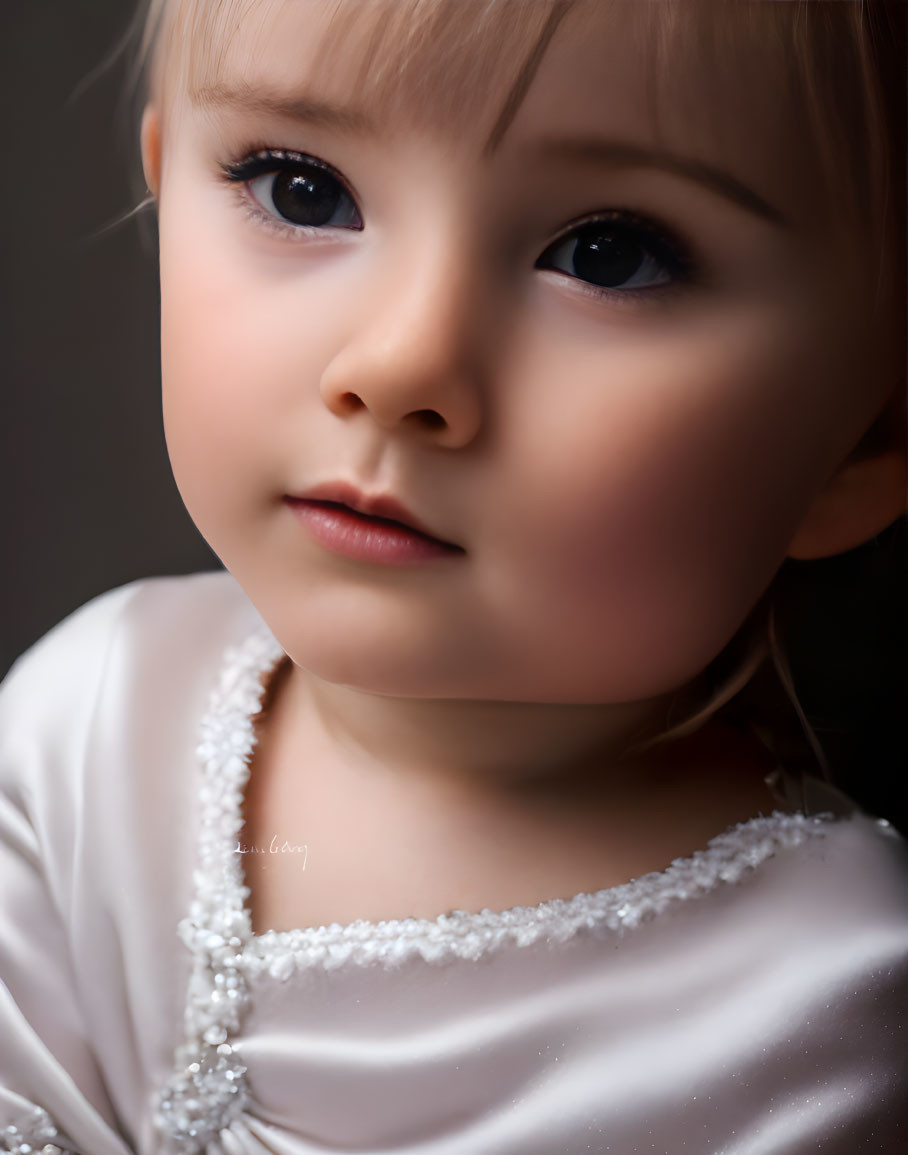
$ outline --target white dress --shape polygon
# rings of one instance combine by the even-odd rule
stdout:
[[[0,1151],[62,1151],[88,1155],[306,1155],[347,1152],[393,1155],[554,1155],[585,1152],[661,1155],[851,1155],[908,1151],[908,852],[894,829],[859,812],[834,817],[776,812],[721,833],[700,853],[620,887],[503,912],[451,912],[438,918],[339,925],[252,936],[237,837],[261,674],[280,658],[280,648],[232,577],[219,573],[138,581],[92,600],[20,657],[0,690]]]

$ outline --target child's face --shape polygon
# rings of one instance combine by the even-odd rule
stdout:
[[[653,697],[689,681],[727,644],[777,569],[813,495],[858,438],[885,397],[888,366],[876,364],[859,269],[844,268],[818,222],[815,181],[791,116],[764,82],[761,58],[745,51],[720,83],[708,68],[680,67],[658,109],[652,105],[643,5],[592,3],[574,9],[560,25],[512,121],[493,151],[486,150],[508,86],[486,70],[468,91],[456,92],[441,130],[417,94],[385,109],[358,99],[357,58],[339,53],[311,82],[329,3],[257,3],[227,45],[220,82],[318,101],[303,118],[222,103],[200,108],[178,92],[166,125],[160,202],[165,426],[176,479],[192,518],[295,661],[327,679],[387,694],[564,702],[609,702]],[[407,564],[350,558],[318,542],[284,499],[332,481],[395,498],[441,539],[462,547]],[[246,185],[221,173],[262,148],[294,154],[265,163]]]

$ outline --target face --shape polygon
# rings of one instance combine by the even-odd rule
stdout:
[[[274,2],[251,6],[224,49],[218,89],[203,100],[172,92],[159,201],[165,429],[175,477],[192,518],[296,663],[329,681],[390,695],[576,703],[639,701],[678,688],[699,673],[732,637],[774,574],[811,499],[874,415],[885,395],[873,392],[872,335],[858,270],[845,274],[832,237],[817,225],[816,188],[798,132],[760,78],[762,62],[747,50],[723,78],[680,63],[658,108],[650,98],[653,59],[642,4],[579,4],[561,21],[511,120],[499,120],[510,78],[493,73],[455,97],[441,124],[431,121],[415,89],[384,106],[362,105],[356,52],[338,51],[316,77],[319,48],[335,4]],[[343,508],[419,523],[432,541]],[[265,92],[298,97],[295,115],[255,101]],[[236,106],[224,94],[242,83],[247,99]],[[443,61],[429,83],[446,85]]]

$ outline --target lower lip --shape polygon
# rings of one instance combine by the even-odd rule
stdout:
[[[305,526],[313,538],[323,547],[335,553],[358,560],[391,565],[409,564],[460,555],[463,551],[457,547],[449,546],[397,525],[360,515],[341,507],[296,499],[285,499],[294,514]]]

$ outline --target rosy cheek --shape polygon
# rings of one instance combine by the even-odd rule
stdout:
[[[223,492],[231,486],[230,458],[240,461],[242,415],[248,403],[248,364],[234,323],[239,302],[229,292],[229,281],[220,268],[217,253],[198,238],[193,242],[185,226],[168,233],[166,218],[162,228],[162,364],[164,426],[175,478],[191,513],[204,501],[208,489]]]
[[[764,318],[710,332],[702,343],[689,334],[673,348],[655,352],[638,349],[588,363],[574,381],[593,384],[560,396],[533,433],[525,423],[526,466],[521,491],[525,533],[516,543],[514,573],[530,586],[540,620],[591,651],[612,654],[631,682],[636,661],[642,680],[654,674],[654,654],[668,680],[710,660],[731,637],[783,559],[808,470],[789,424],[799,420],[789,404],[801,374],[797,357]]]

